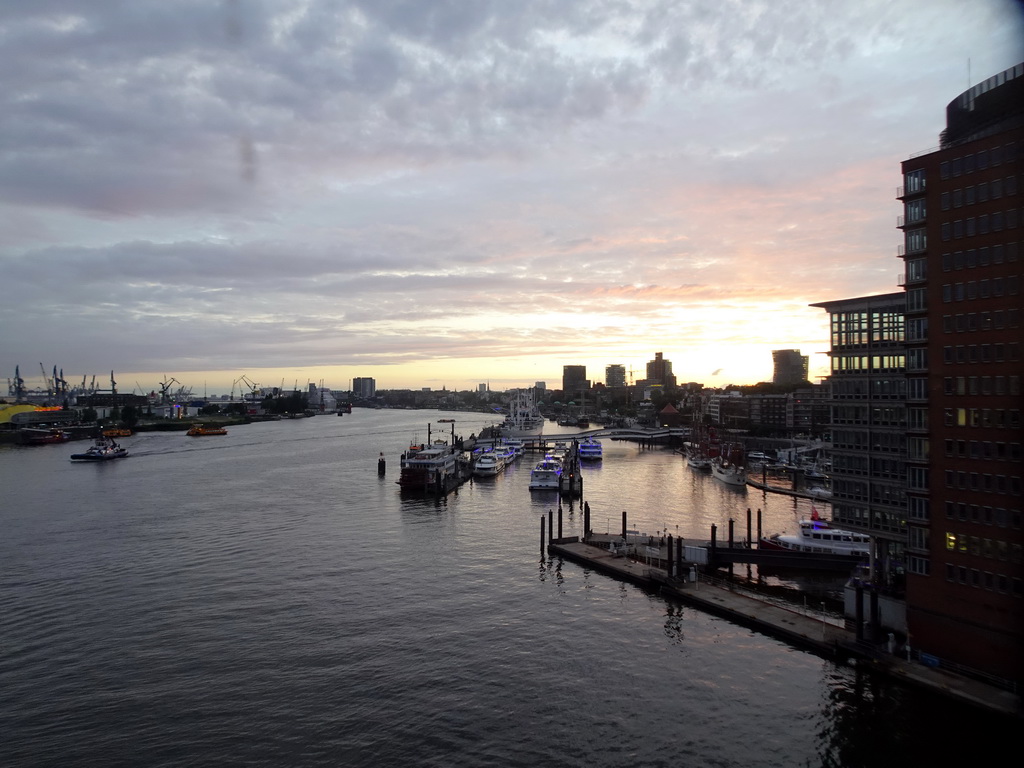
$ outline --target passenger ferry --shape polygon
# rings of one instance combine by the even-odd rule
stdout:
[[[598,440],[592,437],[588,437],[579,443],[578,455],[581,461],[586,462],[594,462],[601,461],[603,457],[603,450],[602,443]]]
[[[871,539],[868,535],[832,528],[828,521],[819,519],[800,520],[798,535],[777,535],[762,538],[759,543],[759,548],[804,552],[870,557]]]

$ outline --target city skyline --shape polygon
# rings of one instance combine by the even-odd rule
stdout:
[[[124,391],[174,377],[198,391],[227,392],[242,373],[267,387],[322,381],[336,390],[355,377],[375,378],[381,389],[470,389],[487,380],[496,389],[559,382],[563,365],[584,365],[594,381],[614,362],[640,374],[656,350],[663,352],[678,380],[718,386],[771,381],[773,349],[798,349],[810,358],[810,380],[827,376],[828,324],[812,303],[893,291],[897,286],[899,161],[937,145],[944,105],[969,86],[1022,60],[1020,3],[998,0],[980,2],[716,3],[703,7],[667,2],[547,5],[358,3],[158,3],[141,0],[130,7],[59,2],[0,10],[8,75],[0,137],[0,258],[6,280],[0,377],[12,378],[17,364],[28,385],[56,364],[72,385],[85,376],[104,382],[111,368]]]

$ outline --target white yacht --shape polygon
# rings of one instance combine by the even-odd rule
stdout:
[[[479,476],[494,476],[500,474],[504,469],[507,463],[507,459],[505,453],[495,449],[487,448],[475,456],[473,474]]]
[[[529,487],[530,490],[546,490],[551,489],[558,490],[560,487],[560,482],[562,471],[562,464],[559,460],[549,457],[545,457],[531,471]]]

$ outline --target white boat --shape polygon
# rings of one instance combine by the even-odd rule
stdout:
[[[532,389],[514,390],[508,407],[508,414],[501,427],[501,435],[505,437],[516,437],[533,436],[541,434],[545,422],[536,404],[534,393]]]
[[[501,473],[505,469],[507,462],[506,454],[495,449],[488,448],[476,455],[474,462],[473,474],[479,476],[495,476]]]
[[[592,437],[588,437],[579,443],[579,455],[580,461],[587,462],[594,462],[601,461],[603,457],[603,447],[601,441]]]
[[[115,442],[110,437],[100,436],[96,438],[95,443],[82,453],[72,454],[70,458],[72,461],[93,462],[98,462],[127,457],[129,454],[127,450]]]
[[[831,489],[825,486],[815,485],[807,488],[806,491],[807,495],[815,498],[826,499],[831,499],[833,494]]]
[[[870,557],[871,540],[868,535],[832,528],[828,521],[818,519],[800,520],[798,535],[776,535],[760,539],[759,547],[765,549],[774,549],[803,552]]]
[[[401,457],[401,471],[398,483],[403,491],[430,493],[443,495],[454,489],[465,476],[461,475],[463,458],[460,450],[444,442],[439,441],[427,446],[412,445]]]
[[[498,444],[502,448],[511,455],[507,462],[515,461],[522,457],[525,450],[525,445],[523,440],[519,438],[505,438]]]
[[[562,464],[559,460],[549,457],[545,457],[531,471],[529,487],[530,490],[544,490],[551,489],[558,490],[560,487],[560,482],[562,471]]]
[[[718,456],[711,460],[711,470],[714,477],[724,483],[734,487],[745,487],[747,480],[747,474],[743,456],[742,446],[732,446],[731,449],[723,451],[723,454]]]
[[[686,461],[688,466],[698,471],[707,472],[711,472],[712,459],[703,453],[699,447],[691,445],[686,452]]]

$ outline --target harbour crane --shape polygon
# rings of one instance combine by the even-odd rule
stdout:
[[[42,363],[39,363],[41,371],[45,389],[48,397],[53,393],[53,384],[48,376]]]
[[[244,374],[237,380],[250,389],[250,400],[256,403],[257,397],[256,395],[259,389],[259,384],[253,381]]]
[[[172,385],[175,383],[181,384],[174,378],[166,379],[165,375],[165,381],[162,381],[159,386],[161,399],[160,400],[161,405],[168,405],[170,398],[168,394]]]

